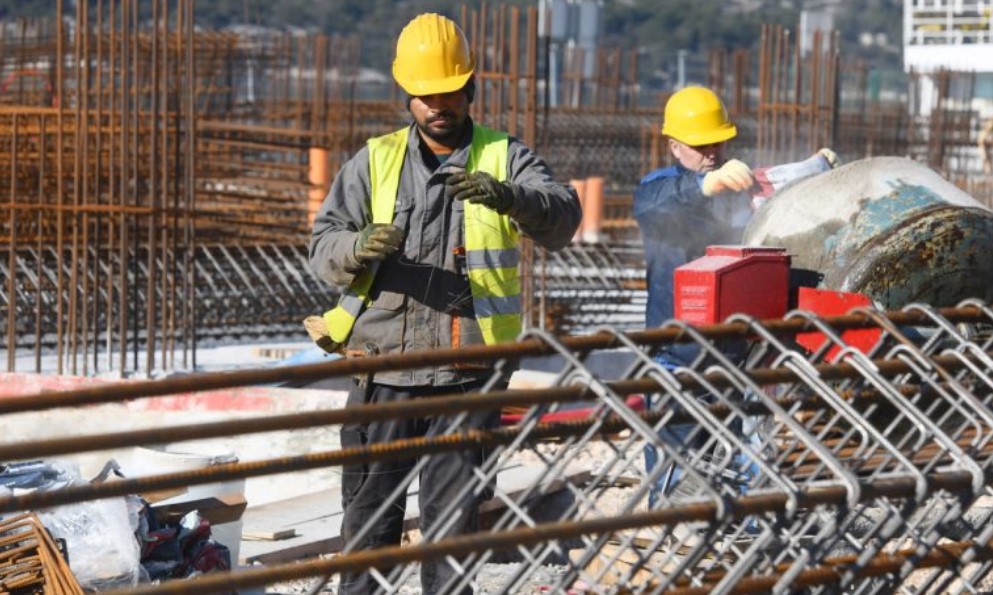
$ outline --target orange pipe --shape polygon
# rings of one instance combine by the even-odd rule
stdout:
[[[311,186],[308,192],[308,223],[311,227],[330,187],[331,179],[327,148],[311,147],[309,151],[309,159],[308,180]]]
[[[576,191],[585,219],[585,199],[587,180],[583,179],[574,179],[569,182]],[[577,229],[572,241],[577,242],[581,240],[583,231],[582,222]]]
[[[603,177],[598,176],[586,178],[586,195],[583,204],[582,241],[586,243],[595,243],[600,241],[603,212],[603,197],[605,181]]]

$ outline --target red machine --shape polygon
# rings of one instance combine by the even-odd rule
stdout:
[[[719,245],[707,247],[705,256],[677,268],[674,274],[674,317],[697,326],[724,322],[731,314],[742,313],[758,319],[781,319],[790,309],[802,309],[823,317],[844,314],[857,306],[872,306],[872,300],[862,294],[803,287],[802,272],[791,269],[791,259],[785,248]],[[540,416],[542,422],[564,422],[602,415],[603,409],[591,403]],[[878,329],[847,330],[840,336],[846,344],[865,352],[875,345],[881,335]],[[827,340],[821,332],[798,333],[796,342],[813,353]],[[516,425],[523,420],[526,409],[507,408],[501,416],[501,425]],[[636,412],[645,409],[643,395],[630,395],[626,404]],[[835,346],[824,355],[831,359],[838,350]],[[813,278],[805,282],[813,285]]]
[[[857,307],[872,307],[872,301],[869,297],[859,293],[824,290],[800,286],[797,291],[797,308],[815,313],[821,316],[831,316],[842,315]],[[880,329],[849,329],[841,333],[841,339],[847,344],[865,353],[875,345],[881,334]],[[821,332],[799,333],[795,339],[802,346],[812,352],[818,349],[827,339]],[[826,355],[826,359],[832,359],[838,348],[832,348]]]
[[[784,248],[733,246],[709,246],[704,256],[676,269],[674,276],[674,317],[692,324],[712,324],[720,322],[736,312],[762,319],[783,317],[789,307],[790,257]]]
[[[791,282],[791,260],[784,247],[709,246],[704,256],[677,268],[674,274],[674,317],[695,325],[720,323],[736,312],[760,319],[782,318],[790,309],[796,308],[806,310],[821,316],[841,315],[858,306],[872,306],[871,300],[863,294],[793,286]],[[850,330],[842,334],[842,338],[847,344],[865,352],[875,344],[881,334],[878,329]],[[820,333],[811,332],[797,335],[797,343],[811,351],[816,350],[827,339]]]

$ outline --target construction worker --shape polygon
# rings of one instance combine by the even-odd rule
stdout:
[[[754,184],[752,169],[742,161],[726,158],[726,143],[738,133],[722,101],[710,89],[691,85],[673,94],[665,105],[662,131],[676,164],[650,173],[640,181],[634,195],[634,216],[642,233],[647,267],[648,300],[646,314],[646,328],[655,328],[672,318],[674,312],[673,275],[676,268],[703,255],[707,245],[735,242],[731,222],[715,216],[714,201],[729,201],[743,196]],[[665,469],[657,478],[649,492],[649,508],[657,508],[663,495],[671,496],[680,479],[681,471],[674,465],[660,460],[660,452],[649,443],[645,448],[646,471],[660,473],[655,467],[665,463]],[[657,362],[670,369],[690,364],[697,352],[691,345],[673,345],[662,349],[654,356]],[[694,427],[687,423],[664,428],[660,438],[683,449],[694,434]]]
[[[703,87],[691,86],[674,93],[665,106],[662,131],[676,164],[650,173],[641,180],[634,194],[634,216],[642,233],[647,267],[648,297],[646,324],[648,328],[656,327],[673,317],[672,279],[675,268],[704,254],[707,245],[732,241],[730,222],[715,219],[711,203],[715,200],[731,200],[734,194],[749,190],[755,181],[748,165],[736,159],[728,160],[725,155],[727,142],[736,136],[736,128],[729,118],[727,110],[715,93]]]
[[[646,328],[658,327],[674,316],[673,274],[676,268],[704,255],[708,245],[741,243],[740,233],[752,212],[780,188],[801,178],[833,168],[839,161],[831,149],[822,149],[808,160],[753,171],[745,162],[726,157],[727,143],[738,134],[724,104],[714,92],[704,87],[689,86],[673,94],[665,105],[662,131],[676,164],[650,173],[641,180],[634,194],[634,215],[642,233],[647,267],[648,300],[646,314]],[[693,344],[678,344],[662,348],[655,355],[655,361],[669,369],[692,364],[700,351]],[[679,485],[681,471],[670,462],[649,493],[649,507],[656,507],[662,494],[669,494]],[[677,424],[663,429],[662,439],[682,447],[695,435],[693,426]],[[720,346],[733,361],[743,358],[744,345],[729,342]],[[646,469],[650,471],[660,463],[658,450],[647,444],[645,451]],[[751,469],[750,460],[739,459],[737,481],[746,482]],[[751,428],[740,428],[747,435]]]
[[[310,264],[318,276],[344,292],[336,308],[305,323],[310,334],[325,350],[347,354],[362,352],[386,354],[513,341],[522,330],[518,235],[523,234],[548,250],[566,247],[581,221],[581,208],[575,190],[554,180],[545,162],[517,139],[473,122],[468,113],[475,91],[474,58],[464,34],[452,20],[430,12],[412,19],[398,36],[392,73],[407,96],[407,107],[414,121],[410,126],[373,139],[341,168],[315,220],[310,248]],[[344,466],[342,481],[344,542],[360,549],[400,544],[406,496],[398,498],[372,532],[357,533],[415,465],[411,460]],[[478,497],[459,493],[474,482],[473,470],[485,457],[479,450],[431,456],[420,474],[421,531],[427,534],[445,524],[444,536],[476,530]],[[389,403],[436,395],[479,391],[493,374],[490,365],[446,366],[376,373],[375,377],[356,379],[346,406]],[[341,428],[343,449],[445,432],[450,418],[393,420]],[[441,561],[424,563],[420,575],[424,593],[453,592],[447,586],[462,578],[451,564]],[[368,573],[343,573],[340,594],[373,593],[379,585]],[[499,411],[471,413],[465,428],[493,427],[499,418]],[[457,513],[437,518],[458,498]]]
[[[674,93],[666,103],[662,130],[676,165],[656,170],[642,178],[634,194],[634,216],[642,233],[647,267],[648,301],[646,316],[646,328],[656,327],[673,317],[673,300],[672,279],[675,268],[703,255],[707,246],[724,243],[740,243],[740,230],[751,214],[752,208],[757,208],[773,193],[789,183],[836,167],[839,161],[833,150],[823,147],[808,160],[760,169],[756,173],[744,162],[726,157],[727,143],[738,134],[724,104],[714,92],[704,87],[691,86]]]

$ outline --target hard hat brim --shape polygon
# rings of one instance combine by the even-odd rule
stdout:
[[[710,131],[695,133],[682,133],[678,131],[671,131],[663,127],[662,134],[674,139],[688,146],[700,146],[713,144],[727,141],[734,138],[737,134],[736,126],[730,123],[729,125]]]
[[[400,87],[409,95],[414,97],[448,93],[460,90],[465,86],[473,74],[472,70],[466,73],[440,79],[430,80],[426,81],[422,80],[418,81],[405,79],[398,75],[395,63],[393,69],[394,78]]]

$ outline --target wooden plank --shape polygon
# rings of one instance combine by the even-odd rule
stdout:
[[[240,555],[242,564],[262,563],[267,564],[290,561],[340,551],[345,546],[340,534],[342,518],[340,488],[330,490],[248,508],[243,517],[243,534],[270,533],[293,530],[296,535],[279,541],[263,540],[242,540]],[[500,491],[513,498],[540,481],[547,473],[547,468],[538,466],[514,466],[500,471],[497,479]],[[416,483],[408,491],[404,530],[409,531],[419,527],[418,491]],[[582,471],[552,482],[542,489],[542,497],[562,490],[567,483],[580,484],[588,480],[590,472]],[[482,504],[479,511],[484,515],[497,514],[505,508],[502,500],[494,498]]]
[[[270,503],[256,508],[249,507],[243,518],[243,532],[254,533],[274,532],[293,529],[295,536],[277,542],[257,541],[241,541],[240,564],[283,562],[338,551],[344,546],[340,537],[341,516],[340,501],[340,489],[334,489]]]
[[[154,504],[167,499],[183,495],[189,490],[185,487],[181,487],[173,489],[139,493],[140,497],[151,504]]]
[[[195,500],[163,505],[154,505],[150,508],[157,520],[164,523],[175,523],[191,511],[195,510],[213,526],[237,521],[243,516],[247,503],[244,496],[240,494],[224,494]]]

